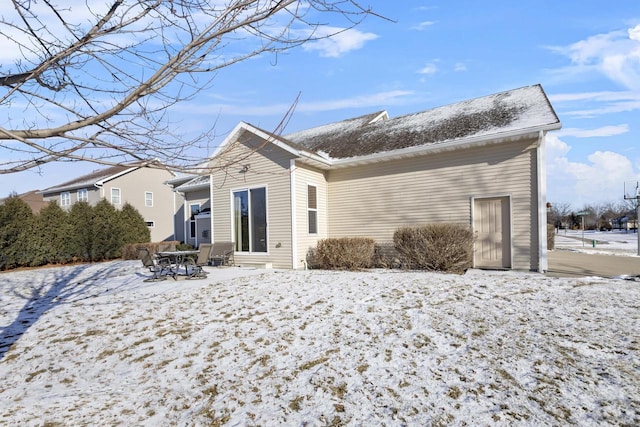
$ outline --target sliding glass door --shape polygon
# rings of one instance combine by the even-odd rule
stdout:
[[[233,210],[235,241],[235,250],[239,252],[267,252],[267,225],[266,202],[266,189],[265,187],[233,191]]]

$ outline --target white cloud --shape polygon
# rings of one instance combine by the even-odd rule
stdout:
[[[601,137],[605,137],[623,134],[629,132],[629,128],[628,124],[620,124],[622,125],[608,126],[604,126],[599,128],[593,129],[565,128],[555,133],[556,137],[566,136],[570,136],[578,138]]]
[[[631,160],[624,155],[610,151],[596,151],[587,157],[588,163],[570,161],[567,155],[572,148],[555,133],[547,136],[546,152],[547,164],[548,198],[553,202],[567,202],[572,204],[575,209],[586,203],[604,201],[616,201],[622,199],[624,182],[640,179],[640,170],[636,164],[635,168]]]
[[[634,90],[640,90],[640,23],[634,27],[626,30],[619,30],[604,34],[598,34],[564,47],[555,47],[551,49],[568,57],[572,61],[572,66],[557,70],[556,73],[568,76],[590,72],[596,72],[624,87]]]
[[[418,71],[419,74],[433,75],[434,74],[438,71],[438,66],[434,63],[430,63]]]
[[[379,108],[380,106],[399,105],[403,104],[415,92],[399,90],[394,90],[365,95],[333,100],[316,102],[299,102],[295,109],[298,112],[318,112],[331,111],[350,108],[363,108],[372,107]],[[223,103],[205,105],[199,104],[192,104],[193,108],[185,106],[188,104],[182,104],[182,111],[194,114],[210,114],[211,111],[219,112],[226,115],[237,115],[243,118],[261,116],[279,116],[283,115],[291,108],[292,104],[282,103],[261,106],[252,104],[251,105]]]
[[[303,49],[309,51],[318,51],[322,57],[332,57],[337,58],[351,51],[361,49],[367,41],[378,39],[378,35],[368,32],[364,32],[354,29],[343,29],[332,27],[323,27],[320,33],[315,33],[312,37],[319,37],[320,39],[303,44]],[[335,34],[329,37],[328,34]]]
[[[461,62],[457,62],[454,67],[454,71],[459,72],[467,71],[467,65]]]
[[[556,106],[563,103],[571,103],[571,109],[563,112],[563,116],[571,116],[579,118],[588,118],[608,114],[621,113],[633,111],[640,109],[640,91],[601,91],[599,92],[567,93],[559,94],[552,94],[548,97]]]
[[[412,30],[422,31],[431,26],[435,24],[435,22],[433,21],[425,21],[411,27]]]

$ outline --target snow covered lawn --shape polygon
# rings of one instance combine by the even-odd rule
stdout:
[[[559,279],[533,274],[470,271],[465,276],[393,271],[350,272],[257,270],[235,268],[211,269],[207,280],[146,283],[140,262],[120,261],[107,263],[0,274],[0,425],[460,425],[640,425],[640,283],[596,278]]]

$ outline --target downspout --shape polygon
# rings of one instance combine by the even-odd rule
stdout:
[[[213,195],[213,175],[209,173],[209,201],[210,207],[209,205],[210,211],[210,243],[214,243],[215,242],[214,237],[214,212],[213,208],[214,204]]]
[[[294,270],[298,268],[297,234],[296,217],[296,190],[295,167],[295,159],[290,159],[290,179],[291,215],[291,247],[292,267]]]
[[[99,188],[100,198],[105,198],[103,185],[98,183],[94,183],[94,188],[95,186],[98,190]]]
[[[538,272],[543,273],[548,270],[547,245],[547,214],[546,207],[547,185],[546,162],[546,146],[545,139],[546,133],[543,131],[539,131],[536,157],[537,159],[537,198],[538,244]]]

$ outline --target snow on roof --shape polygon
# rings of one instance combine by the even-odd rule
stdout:
[[[203,176],[198,176],[175,188],[176,191],[187,191],[209,186],[210,175],[201,175]]]
[[[322,126],[284,136],[285,139],[303,146],[312,151],[326,153],[330,158],[339,159],[362,156],[406,148],[434,144],[473,137],[489,136],[518,131],[535,131],[541,128],[560,128],[560,122],[540,84],[460,102],[450,105],[386,120],[372,120],[381,113],[373,114]]]

